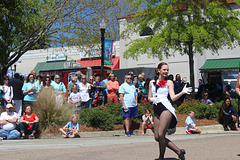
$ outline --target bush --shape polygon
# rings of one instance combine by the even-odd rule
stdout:
[[[184,102],[177,108],[178,113],[187,114],[192,110],[196,112],[195,113],[196,118],[202,119],[205,118],[209,119],[213,118],[217,118],[218,116],[219,107],[215,106],[219,104],[211,105],[213,106],[207,105],[197,100],[189,100]]]
[[[122,106],[119,102],[118,104],[109,103],[104,106],[96,107],[98,108],[93,108],[85,109],[80,112],[80,123],[83,124],[104,130],[112,130],[114,124],[123,124],[122,110]],[[148,103],[142,103],[138,105],[138,117],[133,119],[134,122],[138,122],[142,121],[142,116],[145,112],[145,109],[148,108],[152,111],[152,105],[151,105]]]
[[[79,113],[80,117],[80,123],[83,124],[87,125],[88,127],[93,126],[91,127],[99,128],[103,130],[112,130],[114,124],[113,121],[112,115],[104,110],[102,110],[98,107],[96,108],[92,108],[84,109]]]
[[[53,92],[49,92],[49,90],[45,89],[44,89],[38,94],[38,101],[34,102],[33,105],[33,110],[39,118],[39,124],[40,130],[53,130],[59,128],[59,126],[63,126],[64,125],[69,121],[70,121],[71,111],[70,107],[68,103],[63,104],[63,106],[59,107],[56,103],[54,94]]]
[[[188,111],[194,110],[194,106],[195,106],[199,103],[201,102],[198,100],[188,100],[184,101],[178,108],[177,106],[177,112],[181,114],[187,114],[190,112]]]
[[[102,109],[106,110],[104,111],[110,114],[111,116],[112,114],[112,119],[111,119],[114,125],[115,124],[121,124],[123,123],[122,110],[122,106],[119,102],[118,104],[111,103],[107,104],[105,104],[107,105],[103,107],[106,107]]]

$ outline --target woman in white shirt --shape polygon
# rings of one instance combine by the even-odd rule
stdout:
[[[81,81],[78,85],[79,92],[81,97],[81,103],[82,101],[81,106],[81,108],[84,108],[85,105],[85,108],[89,108],[89,103],[90,99],[89,95],[90,91],[91,88],[89,83],[87,83],[86,78],[86,76],[84,75],[82,75]]]
[[[4,93],[4,95],[2,99],[3,101],[3,107],[4,111],[7,104],[11,104],[12,102],[13,94],[13,90],[12,86],[10,86],[8,85],[9,79],[9,77],[8,76],[4,76],[3,79],[4,80],[4,84],[1,88]]]

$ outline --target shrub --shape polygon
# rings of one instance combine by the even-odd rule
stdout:
[[[218,116],[219,107],[215,106],[219,104],[211,105],[213,106],[207,105],[197,100],[189,100],[184,102],[177,108],[178,113],[187,114],[188,114],[190,110],[191,110],[195,111],[196,118],[202,119],[203,118],[211,119],[212,118],[217,118]]]
[[[79,113],[80,117],[80,123],[83,124],[87,125],[88,127],[91,126],[97,128],[99,128],[103,130],[112,130],[114,124],[112,120],[112,115],[104,110],[102,110],[98,107],[96,108],[92,108],[84,109]]]
[[[177,112],[181,114],[188,114],[190,110],[194,110],[194,106],[195,106],[199,103],[201,102],[198,100],[186,100],[188,101],[184,101],[177,109]]]
[[[122,110],[122,106],[119,102],[118,104],[109,103],[104,106],[96,107],[98,108],[93,108],[85,109],[80,112],[80,123],[83,124],[104,130],[110,130],[113,128],[114,124],[123,124]],[[148,108],[152,111],[152,105],[151,105],[148,103],[142,103],[138,105],[138,117],[133,119],[134,122],[137,122],[142,121],[142,116],[145,112],[145,109]]]
[[[105,109],[104,111],[108,113],[112,116],[112,119],[111,119],[114,125],[115,124],[121,124],[123,123],[122,110],[122,106],[119,102],[118,104],[111,103],[107,104],[106,103]]]
[[[45,89],[43,89],[38,95],[38,99],[37,101],[33,103],[33,110],[39,118],[39,124],[40,130],[53,130],[59,128],[59,126],[62,126],[66,124],[70,119],[71,114],[71,110],[69,104],[65,103],[64,105],[60,107],[56,105],[55,97],[53,92],[49,92],[49,90]]]

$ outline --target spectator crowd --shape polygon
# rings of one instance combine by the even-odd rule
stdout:
[[[110,103],[123,103],[123,115],[126,119],[125,120],[128,136],[132,134],[129,130],[132,118],[137,116],[134,114],[129,115],[125,113],[127,109],[135,113],[134,107],[136,107],[138,103],[143,102],[150,103],[148,99],[150,78],[146,77],[144,72],[136,76],[131,70],[125,77],[125,82],[120,85],[117,78],[124,78],[122,77],[118,77],[112,73],[107,75],[107,78],[102,80],[100,74],[95,74],[87,78],[86,76],[79,71],[75,72],[75,76],[71,76],[69,82],[66,86],[62,81],[60,75],[54,75],[53,80],[49,74],[43,77],[39,76],[36,76],[36,72],[34,69],[27,77],[24,81],[18,73],[14,73],[14,78],[10,81],[8,76],[4,76],[3,83],[0,87],[1,93],[1,110],[0,123],[1,127],[0,132],[0,137],[3,137],[7,139],[26,138],[34,139],[38,128],[39,119],[35,113],[32,113],[32,103],[38,100],[37,95],[43,90],[50,92],[55,96],[56,104],[61,106],[65,103],[70,103],[72,107],[72,114],[78,114],[83,109],[96,107]],[[220,123],[224,125],[224,130],[228,130],[227,126],[230,125],[230,129],[237,129],[234,127],[236,120],[236,112],[231,105],[231,94],[232,90],[227,85],[223,94],[221,84],[215,83],[209,78],[206,84],[200,79],[199,80],[198,92],[195,97],[203,103],[211,105],[216,101],[221,99],[225,99],[220,115],[221,114]],[[66,137],[74,137],[79,130],[79,126],[77,122],[78,117],[73,116],[67,125],[60,129],[60,132]],[[170,74],[166,79],[173,82],[175,95],[181,92],[185,85],[189,85],[185,76],[182,79],[180,74],[176,75],[174,81],[174,76]],[[153,120],[150,110],[146,110],[145,115],[143,115],[142,134],[144,134],[144,129],[153,128]],[[194,115],[194,111],[190,111],[190,115],[186,121],[188,132],[201,132],[195,126]],[[183,101],[192,99],[191,95],[185,95],[178,100]],[[131,106],[130,108],[124,108],[125,103]],[[127,92],[132,92],[134,96],[129,96]],[[170,96],[168,96],[169,101],[172,102]],[[19,127],[15,127],[17,123]],[[230,114],[225,114],[227,112]]]

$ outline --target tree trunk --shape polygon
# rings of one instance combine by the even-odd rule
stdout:
[[[192,94],[192,98],[195,99],[195,86],[194,71],[194,66],[193,53],[193,49],[192,44],[194,43],[190,42],[189,44],[189,48],[188,52],[190,53],[188,53],[189,59],[190,75],[190,85],[191,85],[193,90],[191,94]]]
[[[0,71],[0,83],[2,86],[3,82],[3,78],[7,73],[8,68],[5,68],[5,67],[1,70]]]

